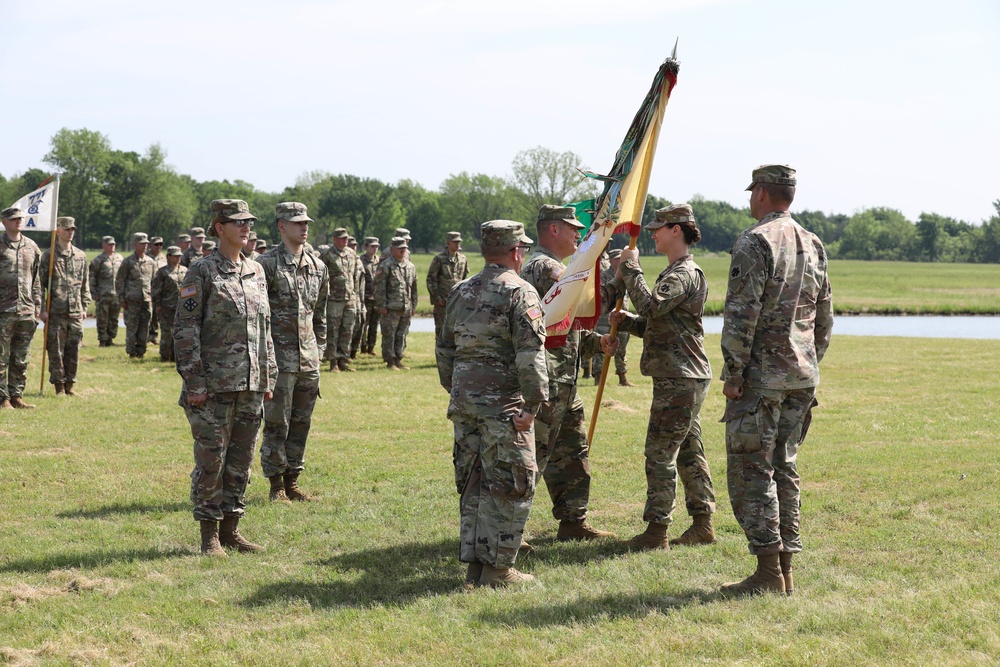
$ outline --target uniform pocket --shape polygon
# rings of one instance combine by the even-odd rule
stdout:
[[[737,400],[728,400],[725,413],[721,421],[726,423],[726,440],[727,450],[733,454],[741,454],[757,452],[761,450],[761,434],[760,415],[761,397],[757,395],[745,395]]]

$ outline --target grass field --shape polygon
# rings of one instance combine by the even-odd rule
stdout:
[[[724,601],[715,594],[720,583],[744,576],[753,566],[726,497],[720,387],[715,381],[703,413],[706,446],[718,497],[716,546],[630,554],[614,541],[591,544],[557,544],[548,496],[541,490],[527,528],[539,552],[517,563],[539,579],[522,590],[462,592],[463,566],[457,562],[457,501],[451,465],[451,436],[428,333],[411,335],[410,372],[391,375],[367,357],[356,374],[324,375],[302,482],[320,501],[292,507],[269,505],[256,461],[244,533],[267,547],[267,554],[216,560],[197,556],[197,530],[187,497],[192,459],[190,433],[177,400],[180,379],[168,364],[127,362],[122,347],[98,348],[93,330],[87,330],[76,399],[56,399],[48,386],[35,411],[0,412],[0,507],[0,663],[88,665],[162,664],[595,665],[697,664],[790,665],[991,665],[1000,662],[1000,455],[1000,396],[995,379],[1000,342],[836,337],[825,362],[814,425],[800,455],[806,551],[797,559],[796,596]],[[608,387],[593,450],[592,522],[626,538],[642,529],[642,444],[651,392],[649,380],[634,374],[635,388]],[[38,387],[41,336],[36,336],[28,387]],[[716,373],[720,365],[717,335],[707,343]],[[590,415],[595,387],[580,388]],[[628,355],[636,368],[641,342],[634,341]],[[689,524],[681,509],[671,535]]]

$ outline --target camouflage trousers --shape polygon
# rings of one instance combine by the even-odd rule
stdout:
[[[166,361],[174,361],[173,328],[173,324],[177,310],[164,308],[160,313],[161,335],[159,343],[159,352],[161,360]]]
[[[623,332],[618,332],[617,337],[619,347],[614,357],[615,374],[622,374],[627,372],[627,348],[630,338],[630,334]],[[598,352],[592,358],[592,365],[591,372],[594,377],[599,377],[602,371],[604,360],[604,353]],[[598,333],[610,333],[610,331]]]
[[[366,316],[362,325],[362,332],[361,336],[362,346],[374,350],[377,340],[380,317],[380,313],[375,308],[374,301],[365,301],[366,311]]]
[[[510,417],[479,417],[457,412],[449,416],[454,426],[454,446],[453,453],[456,487],[460,497],[460,561],[465,562],[480,562],[499,568],[508,568],[514,565],[534,496],[537,471],[533,431],[516,432]]]
[[[715,512],[715,499],[712,481],[703,446],[699,413],[708,391],[710,380],[687,378],[654,378],[653,393],[645,444],[645,472],[647,483],[647,497],[642,520],[670,526],[676,499],[678,472],[684,487],[688,515],[711,514]]]
[[[301,372],[278,372],[272,400],[264,404],[264,426],[260,452],[262,469],[265,477],[271,477],[289,472],[301,472],[304,468],[304,453],[311,424],[311,418],[320,388],[320,375],[318,370]]]
[[[340,301],[329,301],[327,307],[327,345],[324,358],[328,360],[341,359],[349,359],[350,353],[350,348],[357,311],[354,302]]]
[[[388,314],[381,317],[382,337],[382,346],[381,346],[383,361],[388,363],[402,358],[406,347],[406,337],[410,326],[411,318],[410,310],[388,310]]]
[[[196,407],[188,405],[183,393],[179,403],[185,410],[194,440],[194,468],[191,474],[191,500],[194,506],[194,520],[220,520],[227,516],[241,517],[244,513],[246,488],[249,482],[255,444],[261,421],[263,393],[244,391],[209,394],[205,405]]]
[[[368,315],[366,307],[362,306],[357,312],[350,345],[350,352],[353,357],[361,349],[362,341],[362,337]]]
[[[98,337],[100,342],[110,343],[117,335],[119,325],[120,305],[115,295],[111,294],[99,298],[95,305],[96,322]]]
[[[766,555],[781,552],[798,552],[802,550],[800,531],[800,482],[796,464],[798,450],[808,430],[816,387],[796,390],[774,390],[745,386],[744,396],[736,401],[728,401],[725,413],[728,487],[734,514],[748,540],[750,553],[757,555]]]
[[[37,327],[35,319],[29,315],[2,314],[0,318],[0,400],[23,396],[26,380],[26,373],[30,352],[30,346]]]
[[[157,342],[160,330],[158,314],[155,307],[151,308],[149,326],[147,339],[149,343],[155,344]]]
[[[126,352],[130,357],[142,357],[146,352],[151,303],[146,301],[132,301],[127,303],[128,307],[125,311],[124,317],[126,330],[126,338],[125,342]]]
[[[583,400],[578,396],[576,384],[552,383],[550,387],[550,401],[539,410],[535,422],[538,467],[548,489],[553,504],[552,515],[557,520],[579,521],[586,518],[589,500],[591,477]]]
[[[446,305],[435,305],[433,307],[433,313],[435,329],[435,342],[439,339],[444,321],[446,309]]]
[[[76,382],[79,357],[79,349],[83,334],[83,320],[78,318],[67,316],[54,316],[50,313],[48,326],[47,349],[49,361],[50,384],[71,382]]]

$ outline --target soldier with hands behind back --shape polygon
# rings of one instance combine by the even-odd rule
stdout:
[[[43,295],[49,283],[49,266],[52,261],[51,292],[47,312],[41,312],[41,318],[48,323],[47,349],[49,357],[50,382],[55,386],[56,395],[65,394],[73,397],[79,359],[79,349],[83,334],[83,324],[90,298],[88,263],[84,252],[72,245],[76,227],[74,217],[59,217],[57,221],[55,259],[53,263],[51,250],[47,249],[42,255],[40,271]],[[43,296],[43,304],[47,301]]]

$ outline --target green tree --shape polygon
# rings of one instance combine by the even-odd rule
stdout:
[[[63,128],[50,139],[51,150],[44,158],[44,162],[62,171],[59,198],[59,212],[75,217],[77,226],[76,242],[81,248],[94,241],[87,233],[91,225],[97,225],[106,211],[108,200],[103,191],[111,154],[110,140],[101,133],[85,129],[75,130]]]
[[[570,151],[559,153],[541,146],[519,152],[514,158],[512,164],[512,185],[522,193],[525,205],[528,209],[536,212],[543,204],[559,204],[593,198],[598,194],[597,181],[587,178],[578,170],[583,167],[581,157]]]
[[[405,179],[396,184],[396,195],[400,202],[405,216],[405,227],[411,231],[411,245],[426,252],[443,246],[445,231],[443,227],[443,215],[441,210],[439,194],[428,190],[418,183]]]
[[[899,210],[886,208],[871,208],[853,215],[844,230],[839,247],[839,257],[847,259],[876,260],[908,260],[918,253],[918,246],[916,228]]]
[[[391,238],[394,229],[403,225],[405,219],[402,207],[395,194],[395,188],[391,185],[375,179],[342,174],[328,177],[329,189],[320,202],[320,215],[328,217],[348,229],[356,238],[361,239],[366,236],[377,236],[381,238]]]
[[[718,252],[729,251],[739,234],[745,229],[756,223],[747,208],[738,208],[726,202],[709,200],[704,199],[701,195],[694,195],[689,202],[702,235],[702,240],[697,246],[704,250]]]
[[[509,219],[517,221],[525,221],[528,229],[533,229],[536,211],[528,208],[521,193],[502,179],[482,174],[461,173],[449,176],[440,187],[440,204],[443,216],[443,226],[450,230],[459,231],[471,238],[480,239],[480,225],[484,222],[497,219]]]

